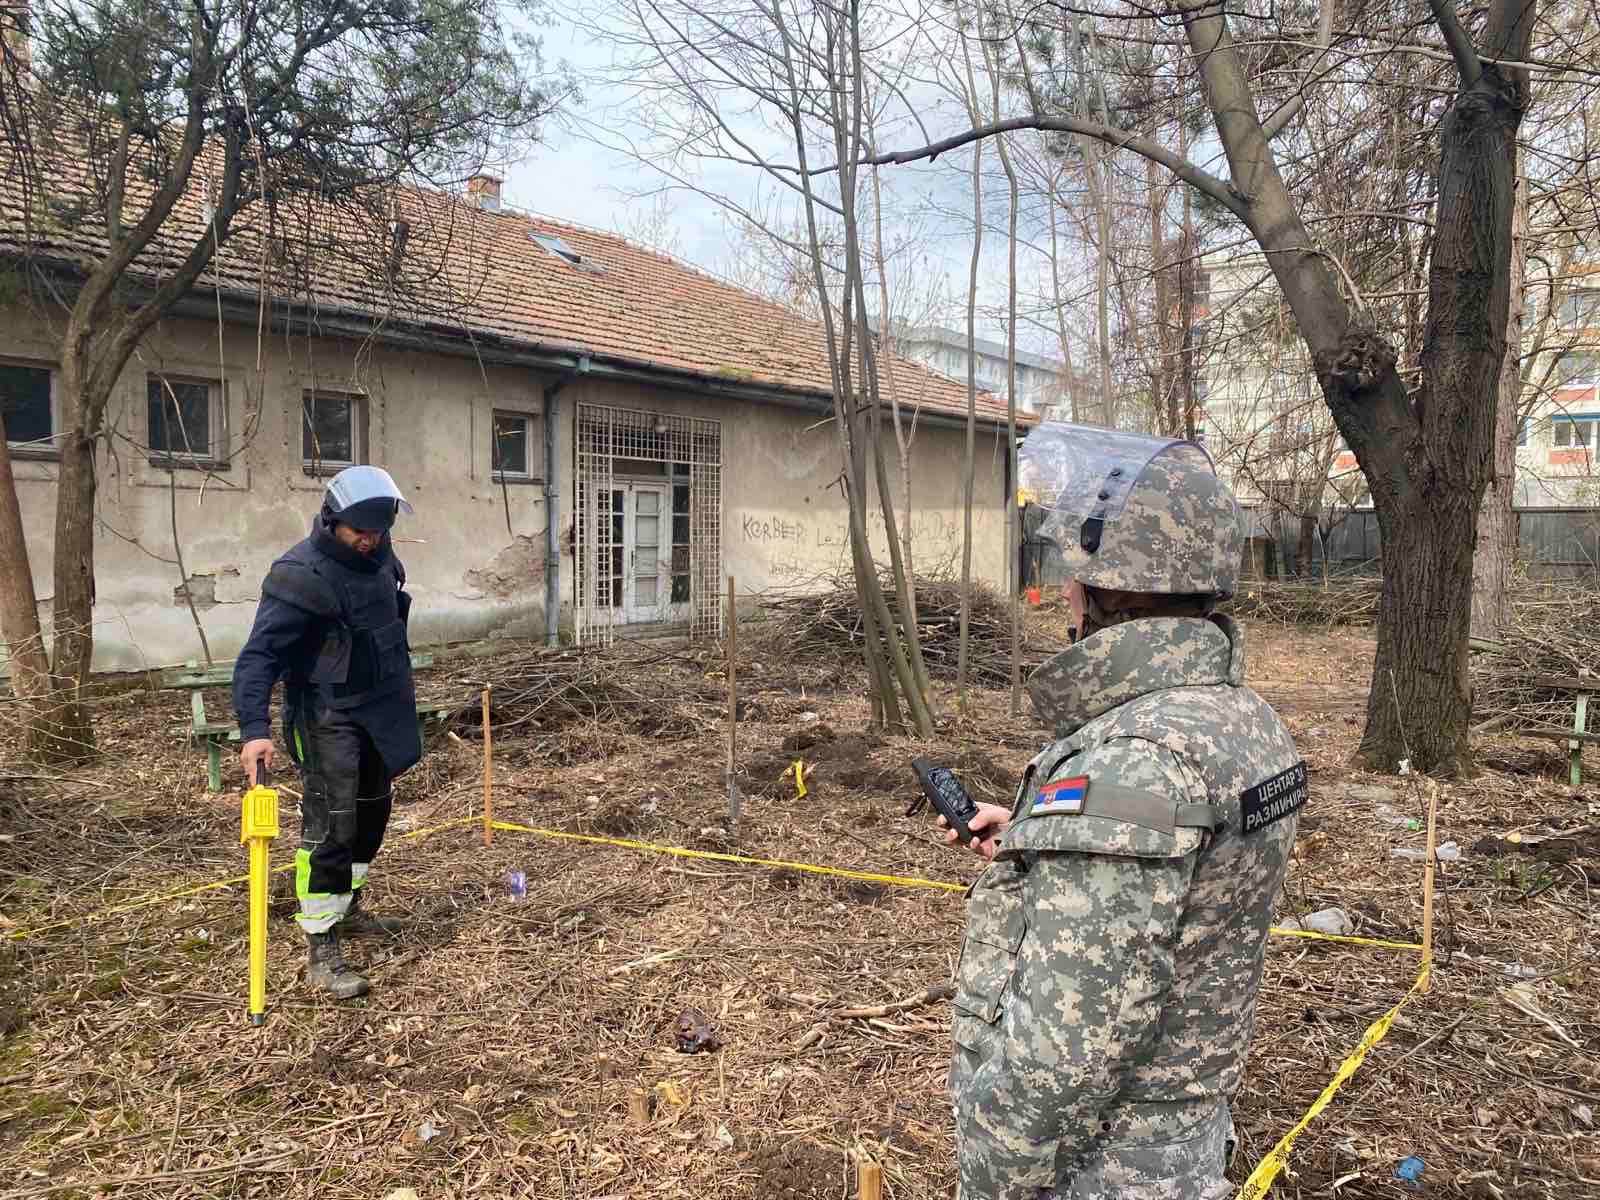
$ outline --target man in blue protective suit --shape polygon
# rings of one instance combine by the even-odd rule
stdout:
[[[406,628],[410,606],[403,569],[389,538],[398,513],[414,511],[388,472],[363,465],[344,469],[330,481],[309,536],[275,561],[265,578],[252,632],[234,667],[233,698],[242,738],[241,760],[250,783],[272,762],[270,699],[275,682],[284,679],[283,735],[303,779],[301,846],[296,857],[297,917],[309,940],[308,983],[341,999],[364,995],[370,984],[343,959],[338,936],[396,935],[402,923],[363,912],[359,899],[392,812],[392,781],[422,757]]]

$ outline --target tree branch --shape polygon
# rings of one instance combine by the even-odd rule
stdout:
[[[917,149],[880,154],[864,160],[864,165],[899,165],[926,158],[932,161],[939,155],[977,140],[1022,130],[1032,130],[1071,133],[1097,140],[1119,149],[1129,149],[1160,164],[1182,180],[1203,192],[1227,208],[1242,220],[1247,220],[1249,202],[1228,183],[1157,143],[1141,136],[1098,123],[1070,116],[1040,116],[1036,114],[986,124]],[[836,167],[816,168],[816,173],[835,171]]]
[[[116,142],[111,157],[108,173],[108,194],[105,210],[106,226],[108,243],[114,247],[121,241],[123,234],[123,216],[131,133],[129,120],[125,117],[120,119]]]
[[[230,118],[226,138],[222,181],[211,221],[198,237],[180,266],[166,278],[147,302],[129,314],[120,322],[115,336],[116,344],[110,356],[100,358],[95,374],[105,371],[111,378],[104,381],[107,391],[92,394],[109,394],[109,386],[146,332],[158,322],[189,290],[212,260],[217,250],[228,238],[232,221],[243,206],[241,192],[243,150],[241,120]]]
[[[1429,0],[1430,8],[1445,40],[1460,75],[1463,87],[1471,87],[1482,75],[1483,65],[1465,30],[1459,22],[1450,0]]]
[[[1304,107],[1313,64],[1307,71],[1307,80],[1292,98],[1271,115],[1263,125],[1263,133],[1269,142],[1273,140]],[[1333,9],[1334,0],[1321,0],[1317,46],[1319,59],[1325,54],[1331,42]]]

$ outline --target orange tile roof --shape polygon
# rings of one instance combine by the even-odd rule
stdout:
[[[640,368],[699,374],[733,386],[748,384],[825,397],[832,392],[822,327],[777,304],[619,236],[511,211],[488,211],[437,190],[400,189],[378,203],[288,196],[271,209],[261,201],[247,209],[196,290],[209,295],[213,287],[252,299],[262,295],[316,312],[341,307],[380,324],[419,323],[466,337],[495,335],[525,348],[583,353]],[[0,168],[0,254],[29,253],[87,270],[105,250],[95,220],[72,224],[70,202],[88,193],[68,169],[54,173],[47,202],[27,206],[22,186]],[[198,165],[191,186],[156,243],[135,261],[132,272],[155,280],[170,273],[206,225],[205,205],[210,181]],[[966,387],[901,356],[892,360],[901,403],[956,416],[966,413]],[[394,279],[387,276],[386,253],[395,218],[410,226]],[[985,424],[1005,421],[1004,398],[980,392],[977,415]],[[535,241],[536,235],[557,236],[581,257],[574,266]],[[141,210],[151,190],[141,181],[128,209]]]

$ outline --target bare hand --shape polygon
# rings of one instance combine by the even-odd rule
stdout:
[[[270,738],[260,738],[248,741],[241,747],[240,758],[247,780],[252,787],[256,784],[258,772],[257,767],[258,763],[270,769],[274,755],[274,745]]]
[[[988,861],[992,861],[999,841],[1009,823],[1010,810],[1003,806],[977,801],[977,812],[968,822],[969,828],[976,834],[982,834],[987,830],[987,836],[974,836],[968,844],[971,851]],[[944,834],[944,839],[947,845],[955,846],[960,839],[957,833],[940,815],[936,822]]]

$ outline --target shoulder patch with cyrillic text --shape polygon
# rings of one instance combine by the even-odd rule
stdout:
[[[1302,808],[1308,799],[1308,778],[1306,764],[1302,761],[1285,771],[1245,791],[1241,796],[1242,831],[1247,834],[1257,832]]]

